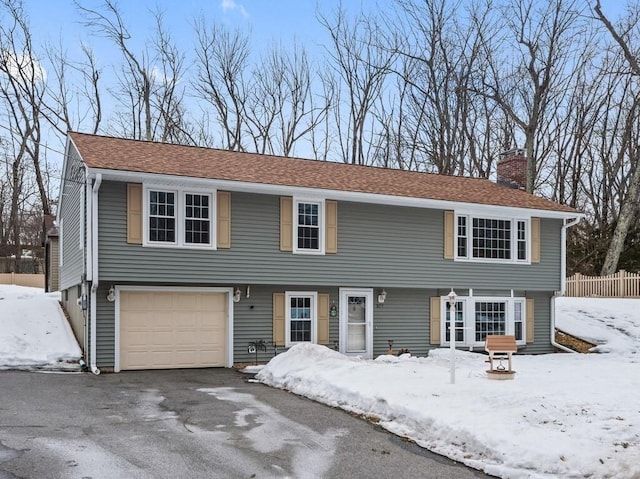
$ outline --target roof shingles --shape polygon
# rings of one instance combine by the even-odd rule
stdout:
[[[87,166],[91,168],[233,181],[345,191],[427,199],[575,213],[574,209],[525,192],[498,185],[485,179],[442,175],[294,158],[290,158],[188,146],[116,138],[72,132],[69,135]]]

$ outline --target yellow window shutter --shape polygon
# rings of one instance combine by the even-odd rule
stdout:
[[[143,201],[142,194],[142,184],[131,184],[127,184],[127,243],[136,244],[142,244],[142,233],[143,235],[142,216]]]
[[[329,308],[330,310],[329,301],[329,294],[325,293],[318,293],[318,306],[317,343],[323,345],[329,345]]]
[[[217,238],[217,248],[222,249],[226,249],[231,247],[231,192],[219,191],[217,193],[217,228],[216,232]]]
[[[454,227],[455,229],[454,220],[454,211],[444,211],[444,259],[454,259]]]
[[[435,345],[439,345],[441,336],[441,308],[440,297],[430,297],[430,344]]]
[[[326,220],[326,225],[325,229],[326,235],[325,248],[325,252],[329,254],[333,253],[337,253],[337,201],[333,200],[325,200]]]
[[[540,263],[540,218],[535,218],[531,218],[531,263]]]
[[[526,302],[526,343],[534,343],[534,331],[535,333],[534,324],[534,300],[527,297]]]
[[[280,251],[293,251],[293,197],[280,197]]]
[[[273,293],[273,341],[278,346],[285,346],[285,293]]]

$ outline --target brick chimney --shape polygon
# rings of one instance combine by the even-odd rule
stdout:
[[[526,187],[526,181],[527,161],[524,149],[516,148],[500,153],[500,158],[497,165],[497,183],[506,186],[516,189],[520,189],[524,190]]]

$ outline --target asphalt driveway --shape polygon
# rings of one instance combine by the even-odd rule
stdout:
[[[380,477],[425,478],[467,478],[487,476],[427,451],[346,413],[285,392],[247,381],[247,377],[230,369],[187,370],[126,372],[96,376],[88,374],[46,374],[17,371],[0,371],[0,479],[29,478],[306,478],[361,478]]]

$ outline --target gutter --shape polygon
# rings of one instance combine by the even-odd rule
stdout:
[[[550,310],[551,326],[550,330],[551,340],[551,344],[555,347],[566,352],[574,353],[576,352],[556,342],[555,337],[555,301],[558,296],[564,296],[566,289],[566,230],[570,227],[576,225],[582,218],[582,216],[577,216],[570,221],[564,220],[561,230],[561,269],[560,273],[561,281],[561,290],[552,296],[550,302]]]
[[[91,240],[91,273],[90,277],[92,281],[90,301],[91,304],[90,309],[90,369],[93,374],[99,375],[100,371],[97,366],[96,355],[96,327],[97,319],[96,302],[96,297],[99,284],[98,267],[98,194],[102,179],[102,175],[98,173],[93,184],[91,196],[91,213],[90,218]]]

